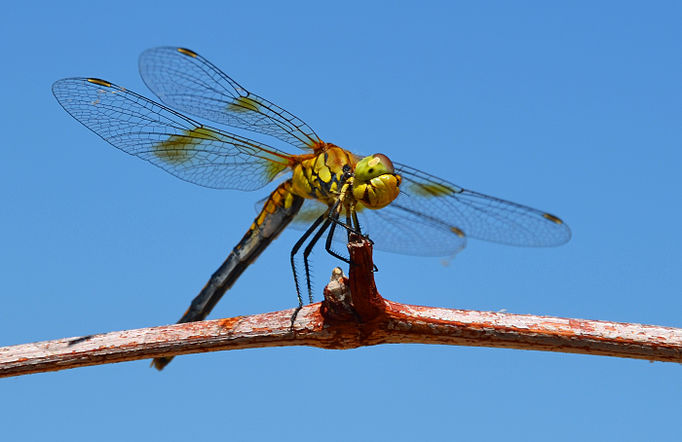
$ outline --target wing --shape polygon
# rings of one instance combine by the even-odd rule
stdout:
[[[188,49],[172,47],[160,47],[147,50],[141,54],[139,61],[139,69],[144,82],[165,104],[181,111],[225,125],[249,130],[273,136],[302,149],[311,149],[321,140],[311,128],[301,120],[273,103],[248,91],[203,57]]]
[[[362,229],[374,241],[376,249],[409,255],[440,256],[453,255],[466,247],[467,237],[517,246],[543,247],[561,245],[571,238],[570,229],[562,220],[548,213],[515,203],[461,188],[449,182],[407,166],[393,162],[397,172],[402,178],[400,196],[388,206],[378,210],[359,208],[358,215]],[[306,201],[294,222],[304,225],[324,212],[326,205]],[[344,235],[336,235],[335,239],[345,241]]]
[[[465,246],[467,237],[510,245],[535,247],[556,246],[567,242],[571,235],[570,229],[562,220],[548,213],[515,203],[465,189],[454,184],[408,166],[393,162],[397,172],[402,178],[400,196],[388,206],[380,210],[362,210],[359,214],[361,224],[364,222],[371,238],[383,249],[406,254],[439,256],[455,254]]]
[[[135,93],[103,80],[88,78],[68,78],[55,82],[52,89],[56,98],[68,113],[102,138],[120,150],[145,160],[184,180],[206,187],[224,189],[255,190],[265,185],[288,166],[289,155],[270,147],[242,137],[202,125],[176,112]]]

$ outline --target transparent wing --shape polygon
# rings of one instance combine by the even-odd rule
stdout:
[[[160,47],[147,50],[141,54],[139,61],[140,74],[148,87],[167,105],[184,112],[222,124],[249,130],[276,137],[301,149],[311,149],[321,140],[311,128],[301,120],[273,103],[248,91],[203,57],[188,49],[172,47]]]
[[[417,217],[421,216],[424,222],[439,224],[443,230],[448,230],[472,238],[517,246],[540,247],[562,245],[570,239],[571,232],[568,226],[557,217],[548,213],[519,204],[465,189],[444,180],[405,165],[394,163],[397,173],[403,177],[400,196],[389,206],[391,210]]]
[[[376,249],[409,255],[440,256],[454,255],[466,246],[467,237],[511,245],[536,247],[555,246],[565,243],[570,239],[571,233],[567,225],[553,215],[525,206],[461,188],[451,183],[405,165],[393,162],[397,172],[402,178],[400,196],[389,205],[379,210],[359,209],[358,215],[362,229],[374,241]],[[302,226],[308,224],[325,210],[325,204],[307,201],[294,222]],[[335,240],[345,241],[344,235],[336,235]]]
[[[278,150],[245,138],[202,125],[176,112],[135,93],[103,80],[88,78],[68,78],[55,82],[52,89],[56,98],[68,113],[102,138],[119,149],[149,162],[184,180],[206,187],[224,189],[255,190],[265,185],[288,166],[290,156]]]
[[[300,230],[307,230],[310,226],[319,216],[323,214],[328,207],[325,203],[312,199],[306,199],[292,222],[293,226]]]

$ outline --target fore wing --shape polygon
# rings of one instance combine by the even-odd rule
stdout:
[[[176,112],[133,92],[103,80],[88,78],[67,78],[55,82],[52,89],[56,98],[68,113],[102,138],[120,150],[149,162],[184,180],[206,187],[224,189],[255,190],[265,185],[288,166],[288,154],[252,140],[202,125]]]

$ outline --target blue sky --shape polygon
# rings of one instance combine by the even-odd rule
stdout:
[[[98,76],[150,96],[137,73],[137,57],[145,48],[176,44],[200,52],[249,89],[303,118],[322,138],[361,153],[380,152],[468,188],[546,210],[565,218],[574,233],[568,245],[549,249],[513,248],[471,240],[464,252],[449,260],[375,253],[378,288],[386,298],[412,304],[682,326],[682,248],[680,196],[682,181],[682,59],[680,53],[682,8],[679,2],[531,2],[439,3],[417,6],[345,1],[341,7],[291,2],[260,5],[169,1],[151,7],[139,2],[14,4],[4,9],[0,34],[5,44],[0,88],[3,138],[0,166],[0,273],[1,277],[0,346],[173,323],[247,229],[255,214],[254,204],[269,192],[216,191],[188,184],[112,148],[67,115],[50,93],[52,81],[69,76]],[[6,440],[176,440],[192,438],[306,440],[393,439],[622,440],[670,440],[682,407],[682,379],[679,365],[591,356],[444,346],[394,345],[343,351],[302,348],[257,349],[180,357],[161,374],[141,361],[0,380],[0,420]],[[287,257],[298,231],[283,234],[243,276],[212,313],[214,318],[292,308],[296,300]],[[335,262],[320,251],[315,254],[315,281],[319,294]]]

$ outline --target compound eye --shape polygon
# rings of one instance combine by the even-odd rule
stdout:
[[[390,159],[386,156],[382,154],[375,154],[364,158],[356,164],[355,173],[356,178],[362,181],[368,181],[379,176],[386,174],[394,174],[394,167]]]
[[[378,153],[373,155],[374,161],[376,161],[377,166],[377,170],[382,171],[379,174],[389,173],[392,174],[394,173],[394,167],[391,161],[387,156],[383,154]]]

